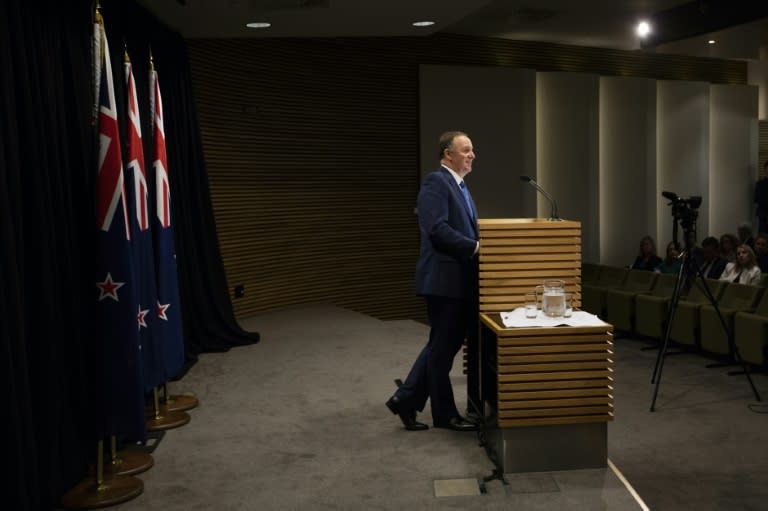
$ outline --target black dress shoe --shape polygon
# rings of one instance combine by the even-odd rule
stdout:
[[[428,429],[428,425],[416,421],[416,412],[413,410],[408,410],[403,407],[403,403],[395,396],[392,396],[385,404],[393,414],[398,415],[404,425],[406,430],[413,431],[425,430]]]
[[[475,423],[469,421],[459,416],[450,419],[447,423],[435,424],[435,427],[440,428],[448,429],[456,431],[477,431],[478,427]]]

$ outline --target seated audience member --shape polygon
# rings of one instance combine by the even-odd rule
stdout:
[[[701,248],[698,253],[701,256],[696,259],[702,275],[706,278],[719,279],[727,264],[726,260],[720,256],[720,249],[718,241],[715,237],[709,237],[703,239]]]
[[[764,234],[759,234],[755,239],[754,245],[754,249],[757,260],[758,265],[763,273],[768,273],[768,235]]]
[[[672,241],[667,246],[665,259],[653,270],[660,273],[678,273],[682,264],[682,260],[679,258],[681,250],[678,242]]]
[[[751,285],[759,285],[761,280],[761,272],[759,267],[756,262],[755,254],[748,245],[742,244],[737,249],[737,258],[735,262],[728,263],[724,271],[719,280],[722,280],[730,282]]]
[[[750,222],[744,222],[739,225],[737,229],[739,244],[745,244],[749,246],[754,250],[754,239],[752,233],[752,228]]]
[[[720,238],[720,252],[721,256],[729,262],[734,262],[736,259],[736,249],[739,245],[738,240],[733,234],[726,233],[728,234],[723,234]]]
[[[662,261],[660,257],[656,255],[656,247],[653,238],[647,235],[640,240],[639,249],[639,254],[630,269],[653,271]]]

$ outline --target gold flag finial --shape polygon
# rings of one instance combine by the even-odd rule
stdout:
[[[155,70],[154,65],[154,60],[152,50],[150,45],[149,51],[149,55],[150,71],[154,71]]]
[[[99,2],[97,0],[95,7],[95,13],[94,18],[96,23],[103,25],[103,18],[101,14],[100,9],[101,7]]]
[[[125,63],[129,63],[131,62],[130,59],[127,49],[127,44],[125,39],[123,39],[124,51],[124,61]]]

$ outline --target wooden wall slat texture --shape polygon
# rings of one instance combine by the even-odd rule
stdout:
[[[216,222],[229,289],[244,285],[244,296],[233,299],[236,317],[243,318],[273,309],[313,302],[332,303],[384,319],[405,318],[424,320],[424,304],[414,295],[413,274],[418,253],[418,226],[413,211],[419,184],[418,73],[419,64],[510,66],[549,71],[572,71],[611,75],[711,81],[715,83],[746,83],[746,62],[672,56],[464,36],[438,35],[421,38],[299,39],[192,39],[188,43],[194,88]],[[461,98],[445,108],[472,108],[472,98]]]

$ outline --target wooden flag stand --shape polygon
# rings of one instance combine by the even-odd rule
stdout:
[[[171,429],[185,425],[192,419],[188,414],[182,411],[173,411],[169,410],[165,407],[160,405],[159,398],[159,393],[156,387],[153,390],[153,411],[151,412],[152,418],[148,419],[146,423],[147,429],[151,431],[164,430]]]
[[[187,395],[172,395],[168,393],[167,383],[162,384],[163,392],[163,404],[166,409],[170,411],[184,411],[192,409],[199,405],[199,401],[196,397]]]
[[[104,478],[104,463],[103,440],[98,441],[96,472],[95,477],[89,476],[67,492],[62,498],[61,504],[64,509],[90,509],[101,508],[116,505],[134,499],[143,492],[143,483],[140,479],[130,476],[115,476]]]
[[[116,446],[116,436],[111,436],[111,462],[104,467],[106,476],[125,475],[134,475],[149,470],[154,464],[154,459],[150,454],[137,451],[125,450],[117,451]]]

